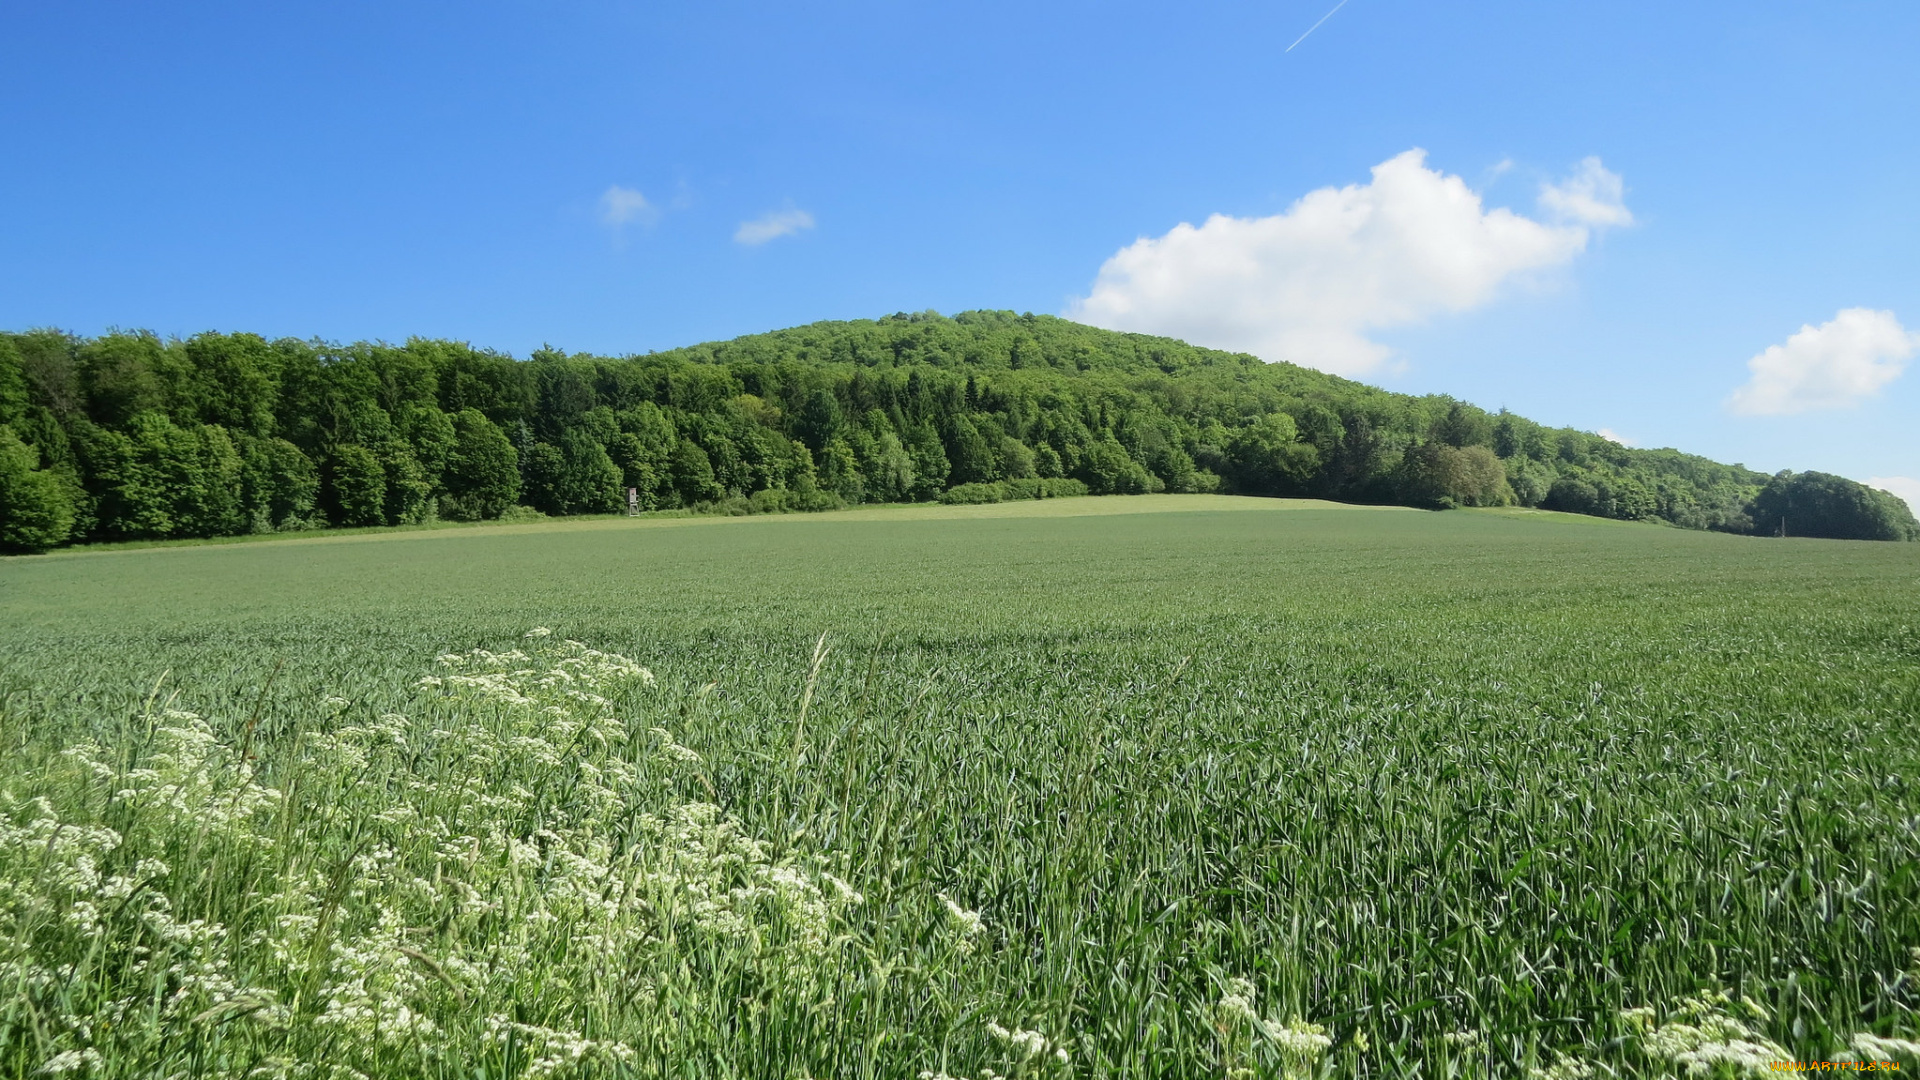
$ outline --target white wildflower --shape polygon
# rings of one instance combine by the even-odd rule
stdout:
[[[56,1075],[87,1070],[103,1064],[104,1060],[99,1051],[89,1048],[62,1052],[41,1065],[40,1073]]]
[[[1243,1024],[1257,1025],[1261,1022],[1255,1005],[1256,997],[1256,988],[1250,980],[1236,977],[1228,980],[1226,992],[1215,1006],[1216,1022],[1224,1026],[1231,1027]]]
[[[1556,1051],[1554,1063],[1550,1066],[1534,1066],[1529,1069],[1528,1080],[1587,1080],[1595,1074],[1594,1066],[1587,1062],[1561,1054]]]
[[[822,872],[820,876],[831,888],[836,902],[849,906],[857,906],[864,903],[864,896],[845,881],[830,872]]]
[[[1276,1019],[1261,1019],[1256,1007],[1256,988],[1250,980],[1237,977],[1226,980],[1225,992],[1212,1008],[1214,1031],[1220,1040],[1223,1063],[1230,1073],[1247,1070],[1252,1049],[1250,1034],[1257,1031],[1281,1058],[1282,1076],[1288,1080],[1311,1075],[1313,1066],[1333,1043],[1325,1027],[1305,1022],[1296,1016],[1285,1024]]]
[[[524,638],[531,639],[544,638],[550,636],[552,633],[551,629],[544,627],[534,627],[523,635]]]
[[[963,954],[970,954],[976,946],[975,939],[986,931],[984,920],[978,912],[966,909],[955,901],[947,893],[943,892],[937,895],[944,906],[946,927],[953,938],[956,949]]]
[[[1061,1065],[1070,1063],[1070,1057],[1065,1049],[1038,1031],[1019,1029],[1009,1029],[991,1021],[985,1026],[988,1034],[1006,1046],[1020,1062],[1030,1062],[1049,1057]]]
[[[1308,1023],[1295,1016],[1284,1026],[1270,1019],[1262,1024],[1262,1030],[1278,1049],[1282,1059],[1285,1078],[1305,1077],[1311,1074],[1312,1067],[1333,1043],[1324,1026]]]
[[[1920,1042],[1898,1038],[1877,1036],[1870,1033],[1857,1033],[1851,1037],[1850,1046],[1859,1061],[1895,1061],[1905,1064],[1920,1064]]]
[[[1639,1033],[1641,1049],[1650,1057],[1680,1066],[1692,1076],[1731,1071],[1734,1075],[1763,1075],[1771,1070],[1771,1062],[1789,1060],[1791,1056],[1785,1049],[1755,1032],[1725,1011],[1732,998],[1723,991],[1687,997],[1669,1010],[1669,1021],[1655,1026],[1655,1011],[1645,1007],[1626,1010],[1619,1015],[1625,1025]],[[1750,1011],[1759,1010],[1758,1004],[1750,1004]]]

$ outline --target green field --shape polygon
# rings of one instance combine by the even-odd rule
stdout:
[[[1920,545],[1742,538],[1527,511],[1431,512],[1211,496],[1143,496],[731,519],[598,520],[55,555],[0,561],[0,1077],[40,1076],[48,1063],[100,1076],[504,1076],[1000,1077],[1665,1075],[1718,1054],[1830,1059],[1858,1035],[1920,1037]],[[651,682],[600,656],[559,667],[569,639],[635,660]]]

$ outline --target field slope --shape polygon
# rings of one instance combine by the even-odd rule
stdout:
[[[29,1077],[53,1061],[107,1075],[1223,1076],[1524,1075],[1529,1068],[1663,1075],[1733,1042],[1808,1060],[1914,1032],[1920,922],[1920,545],[1753,539],[1535,512],[1410,510],[1190,495],[658,521],[593,520],[222,546],[66,553],[0,566],[0,1037],[0,1077]]]

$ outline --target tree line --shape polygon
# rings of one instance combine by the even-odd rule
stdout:
[[[24,552],[77,542],[185,537],[624,510],[630,489],[643,509],[681,508],[733,513],[829,509],[858,502],[987,501],[1078,493],[1221,492],[1430,507],[1520,505],[1730,532],[1885,539],[1920,539],[1920,526],[1898,498],[1822,473],[1768,475],[1672,450],[1630,449],[1590,433],[1549,427],[1446,397],[1402,395],[1296,366],[1013,312],[923,313],[809,326],[617,359],[543,348],[525,360],[443,339],[345,345],[219,332],[171,341],[143,331],[86,338],[49,330],[0,334],[0,547]]]

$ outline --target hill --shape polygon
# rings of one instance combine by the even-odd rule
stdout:
[[[1912,540],[1920,528],[1900,501],[1835,476],[1761,473],[1669,449],[1641,450],[1438,395],[1405,396],[1301,367],[1028,314],[982,311],[822,323],[657,353],[611,358],[541,349],[526,361],[450,340],[335,344],[212,332],[181,341],[132,332],[87,339],[50,331],[0,335],[0,543],[19,551],[67,543],[499,517],[522,505],[550,515],[620,512],[630,488],[642,509],[685,507],[735,512],[819,509],[869,502],[980,501],[1079,493],[1218,492],[1430,507],[1517,505],[1723,531]]]

